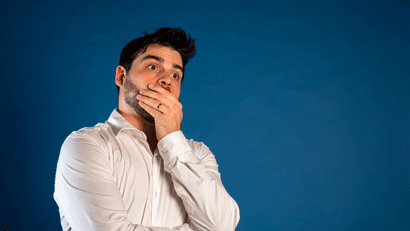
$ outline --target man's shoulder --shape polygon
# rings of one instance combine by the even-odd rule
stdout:
[[[106,143],[106,141],[115,137],[112,131],[112,130],[107,122],[103,123],[99,123],[92,127],[85,127],[73,132],[69,134],[65,141],[65,142],[70,141],[85,142],[89,142]]]
[[[194,148],[194,147],[197,148],[208,148],[203,142],[199,142],[192,139],[187,139],[188,142],[191,147]]]
[[[195,141],[192,139],[187,139],[187,141],[191,147],[193,151],[194,154],[201,159],[202,159],[205,157],[210,155],[213,156],[213,154],[210,150],[207,145],[206,145],[202,142]]]
[[[78,130],[72,132],[69,136],[76,135],[89,135],[91,136],[95,134],[106,132],[111,129],[107,122],[103,122],[105,123],[97,123],[95,126],[91,127],[84,127]]]
[[[193,154],[203,161],[206,167],[213,168],[218,172],[218,166],[215,155],[214,155],[208,147],[208,146],[201,142],[194,141],[193,139],[187,139],[187,140],[193,151]]]

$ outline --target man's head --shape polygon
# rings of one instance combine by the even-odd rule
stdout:
[[[136,97],[142,89],[147,89],[148,84],[155,84],[159,85],[170,92],[175,98],[179,99],[180,89],[180,85],[184,77],[185,64],[195,55],[195,41],[180,28],[161,28],[150,34],[144,31],[144,36],[133,40],[123,48],[120,59],[120,63],[116,71],[116,82],[119,93],[119,107],[131,113],[135,113],[148,121],[153,122],[153,119],[148,112],[141,108]]]
[[[196,50],[195,39],[191,39],[191,36],[186,34],[186,32],[180,28],[173,28],[166,27],[156,30],[150,34],[146,31],[143,32],[144,36],[133,40],[126,45],[122,50],[120,57],[119,65],[124,67],[127,72],[130,70],[133,62],[139,55],[143,54],[147,50],[148,46],[155,44],[164,46],[172,49],[178,52],[181,56],[183,64],[183,71],[185,70],[185,66],[188,62],[191,59],[195,56]],[[182,82],[184,78],[183,74],[181,81]],[[117,85],[117,89],[119,92],[119,88]]]

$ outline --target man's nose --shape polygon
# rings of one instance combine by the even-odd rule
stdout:
[[[172,77],[171,77],[170,73],[166,72],[164,73],[162,73],[162,74],[158,80],[157,83],[161,85],[166,86],[167,88],[171,85],[172,81]]]

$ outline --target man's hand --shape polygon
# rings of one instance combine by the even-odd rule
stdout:
[[[158,141],[167,135],[173,132],[181,130],[181,123],[183,115],[182,110],[182,105],[175,96],[160,86],[155,84],[149,84],[149,89],[145,90],[140,90],[140,95],[136,96],[139,101],[139,105],[155,118],[155,123],[156,135]]]

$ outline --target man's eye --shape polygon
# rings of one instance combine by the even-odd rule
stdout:
[[[171,75],[173,76],[172,77],[175,79],[179,79],[179,75],[175,73]]]
[[[157,67],[154,65],[149,65],[148,68],[152,70],[157,70]]]

